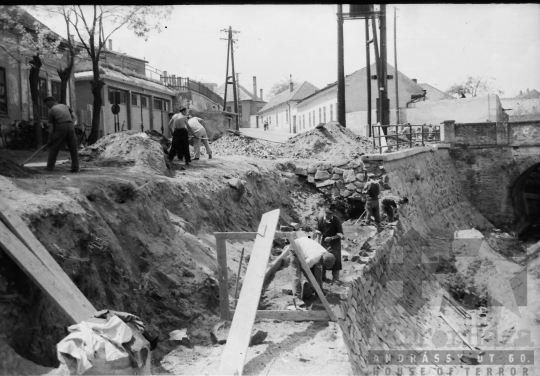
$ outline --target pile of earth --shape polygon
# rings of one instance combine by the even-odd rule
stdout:
[[[6,159],[0,156],[0,175],[12,178],[32,178],[34,174],[38,174],[39,172],[33,169],[27,168],[16,163],[9,159]]]
[[[356,134],[350,130],[340,125],[336,122],[329,122],[322,127],[301,133],[289,139],[287,143],[282,147],[284,157],[290,157],[321,160],[342,159],[354,159],[359,157],[364,154],[373,154],[374,150],[371,143],[368,138]]]
[[[241,135],[239,136],[232,134],[224,134],[219,140],[215,141],[211,144],[211,148],[214,155],[239,155],[263,159],[275,159],[283,156],[282,148],[284,146],[280,144],[275,144],[268,142],[261,141],[245,137]],[[202,150],[205,148],[201,148],[201,155],[206,153]]]
[[[162,145],[156,140],[145,133],[132,130],[113,134],[106,136],[79,152],[80,160],[84,162],[89,162],[99,166],[107,166],[116,167],[131,166],[128,171],[170,176],[166,163],[164,151]]]

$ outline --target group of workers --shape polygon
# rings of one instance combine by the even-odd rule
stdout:
[[[212,159],[212,152],[209,145],[207,133],[204,127],[204,121],[202,118],[190,115],[186,115],[187,109],[183,106],[178,113],[169,112],[169,122],[168,126],[173,136],[171,148],[167,157],[171,163],[176,155],[179,160],[185,160],[185,166],[192,162],[189,147],[189,138],[192,137],[195,156],[193,160],[200,160],[200,152],[201,140],[204,145],[208,155],[208,159]]]
[[[340,283],[339,279],[342,268],[341,241],[344,237],[341,221],[335,214],[336,209],[335,205],[328,206],[317,216],[315,229],[310,236],[301,237],[295,240],[295,252],[290,252],[290,263],[293,269],[292,294],[301,308],[304,304],[304,300],[313,294],[315,290],[305,272],[302,268],[296,252],[300,252],[324,295],[323,284],[326,280],[326,271],[329,270],[333,273],[331,283]],[[397,217],[398,208],[409,202],[407,198],[390,195],[383,197],[379,202],[380,188],[379,180],[369,180],[364,189],[366,200],[365,206],[369,222],[373,219],[379,229],[381,220],[380,207],[382,207],[389,222],[393,222]],[[301,284],[301,273],[306,277],[306,281]],[[290,244],[285,247],[284,252],[291,248]]]

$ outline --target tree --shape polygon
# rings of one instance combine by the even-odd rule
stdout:
[[[292,81],[294,87],[298,86],[298,82],[294,80],[285,78],[275,83],[271,88],[269,94],[271,97],[290,89],[290,84]]]
[[[479,95],[490,94],[504,94],[504,92],[497,87],[493,82],[496,79],[487,77],[476,77],[468,76],[466,80],[461,83],[452,85],[449,89],[446,90],[446,93],[450,95],[457,95],[458,97],[465,98],[468,93],[471,97],[475,97]]]
[[[71,14],[68,20],[75,30],[83,48],[87,53],[92,63],[93,78],[90,82],[93,99],[92,124],[89,140],[89,145],[97,141],[100,122],[100,117],[102,102],[102,90],[104,83],[100,76],[99,59],[108,39],[120,28],[126,26],[138,36],[147,40],[149,32],[154,29],[160,32],[163,21],[169,19],[170,7],[144,6],[100,6],[94,5],[83,8],[79,6],[64,6]]]
[[[42,146],[42,130],[39,113],[39,74],[44,60],[56,61],[62,58],[62,54],[59,48],[61,41],[56,34],[39,22],[35,20],[32,25],[30,20],[34,20],[28,13],[21,8],[16,6],[0,6],[0,22],[2,29],[17,37],[8,37],[1,38],[5,45],[0,46],[7,51],[10,56],[21,64],[23,55],[28,62],[30,67],[29,80],[34,122],[34,127],[35,143],[38,148]],[[15,55],[19,55],[18,59]]]

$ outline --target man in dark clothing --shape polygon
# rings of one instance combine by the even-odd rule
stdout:
[[[400,197],[395,196],[391,195],[385,197],[381,199],[380,204],[386,214],[388,218],[388,222],[393,222],[396,216],[398,205],[400,205],[400,207],[405,204],[408,203],[408,199],[405,197]]]
[[[335,206],[331,205],[318,215],[317,220],[317,230],[313,232],[322,236],[321,245],[335,256],[335,262],[331,269],[333,280],[336,283],[339,279],[340,270],[342,270],[341,250],[341,240],[344,236],[341,222],[338,217],[334,215],[335,210]],[[327,268],[323,268],[323,280],[326,280],[325,276]]]
[[[50,148],[46,170],[53,172],[59,150],[65,141],[66,142],[71,156],[71,172],[75,173],[79,172],[78,150],[74,126],[75,115],[74,115],[72,110],[66,105],[62,104],[58,104],[55,98],[50,95],[43,100],[49,109],[48,120],[52,127],[49,133],[49,137],[48,144]]]
[[[186,116],[186,107],[181,108],[179,113],[173,116],[169,115],[171,119],[168,125],[173,135],[172,145],[168,155],[169,161],[173,161],[175,155],[178,155],[179,160],[185,159],[185,165],[187,166],[191,161],[189,146],[189,132],[195,137],[195,135],[188,123],[188,120]]]
[[[371,217],[373,216],[378,227],[380,220],[380,211],[379,202],[380,186],[378,181],[374,180],[369,180],[364,187],[363,193],[366,197],[366,209],[368,221],[371,221]]]

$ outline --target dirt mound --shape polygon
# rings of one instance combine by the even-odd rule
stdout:
[[[85,148],[79,153],[81,161],[93,163],[100,166],[131,167],[128,171],[135,172],[139,172],[170,176],[166,163],[161,143],[150,137],[145,133],[134,131],[127,131],[106,136],[97,141],[96,143]]]
[[[283,156],[282,145],[280,144],[273,144],[269,142],[260,141],[242,136],[238,136],[230,134],[225,134],[220,139],[212,143],[211,146],[212,150],[215,155],[239,155],[263,159],[275,159]]]
[[[38,174],[38,171],[24,167],[16,163],[9,159],[6,159],[0,156],[0,175],[13,178],[31,178],[34,174]]]
[[[288,157],[305,158],[321,160],[344,159],[354,159],[364,154],[372,154],[374,150],[368,138],[360,136],[348,129],[341,126],[336,122],[329,122],[324,127],[299,134],[289,139],[287,143],[282,147],[284,157]]]

